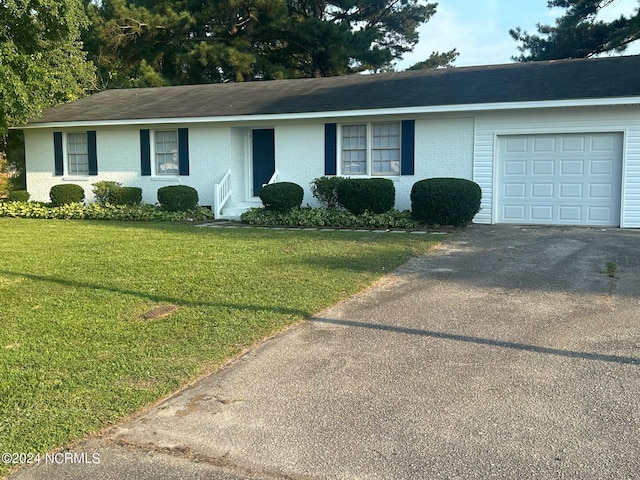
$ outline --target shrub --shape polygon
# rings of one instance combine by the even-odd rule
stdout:
[[[355,179],[347,178],[338,184],[336,190],[339,203],[343,206],[350,212],[356,215],[360,215],[366,211],[373,213],[383,213],[393,208],[395,201],[395,188],[391,180],[382,178],[360,179]]]
[[[0,152],[0,198],[6,198],[9,196],[11,188],[9,176],[7,173],[7,161],[6,156],[4,152]]]
[[[120,187],[112,192],[111,197],[111,203],[115,205],[137,205],[142,203],[142,189],[138,187]]]
[[[410,211],[403,211],[391,210],[382,214],[372,214],[368,212],[361,215],[355,215],[350,212],[332,209],[303,207],[292,209],[288,212],[278,212],[263,208],[252,208],[240,215],[242,221],[251,225],[276,226],[317,227],[346,228],[390,229],[414,229],[421,226],[412,217]]]
[[[418,181],[413,185],[410,196],[413,217],[428,224],[463,226],[469,223],[480,209],[481,189],[479,185],[472,181],[456,178],[434,178]]]
[[[265,207],[274,211],[281,212],[287,212],[293,208],[300,207],[304,196],[304,191],[302,187],[292,182],[279,182],[264,186],[260,193],[260,197]]]
[[[12,201],[26,202],[30,199],[30,194],[25,190],[13,190],[9,195],[9,200]]]
[[[78,203],[53,207],[41,202],[0,202],[0,217],[51,219],[114,220],[123,221],[198,221],[209,220],[213,217],[210,211],[204,208],[183,212],[168,212],[153,205],[101,205],[97,203],[93,203],[86,206]]]
[[[338,208],[340,205],[337,194],[337,187],[344,179],[344,177],[332,176],[323,176],[313,180],[310,185],[311,191],[313,195],[318,201],[319,203],[327,208],[334,209]]]
[[[94,195],[96,202],[102,205],[107,204],[105,203],[115,204],[114,197],[119,189],[122,188],[121,183],[113,181],[101,181],[93,184],[92,183],[93,187],[92,191]]]
[[[174,212],[192,210],[196,209],[199,200],[197,191],[191,187],[183,185],[175,185],[158,188],[157,197],[160,204],[164,210]]]
[[[82,187],[76,184],[59,184],[53,186],[50,190],[50,198],[53,206],[59,206],[74,203],[82,203],[85,198],[85,193]]]

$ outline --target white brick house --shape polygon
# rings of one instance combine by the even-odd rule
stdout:
[[[541,62],[325,78],[105,91],[72,103],[53,108],[25,126],[27,186],[33,200],[47,201],[51,185],[68,182],[82,185],[91,201],[91,184],[106,179],[142,188],[144,201],[155,204],[157,188],[181,183],[198,189],[201,204],[211,206],[219,217],[232,216],[259,202],[257,195],[262,185],[273,180],[296,182],[306,190],[304,203],[315,204],[308,183],[321,175],[385,176],[396,183],[396,208],[409,209],[411,186],[421,178],[458,177],[476,181],[482,188],[482,208],[474,220],[480,223],[562,224],[640,227],[640,76],[640,56]]]

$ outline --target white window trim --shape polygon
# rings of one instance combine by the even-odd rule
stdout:
[[[383,121],[379,122],[359,122],[339,124],[336,141],[338,167],[336,175],[346,177],[369,178],[385,177],[396,178],[401,176],[402,168],[402,126],[401,122],[390,121],[386,122]],[[397,173],[390,172],[376,173],[373,172],[373,125],[387,125],[389,124],[397,124],[399,127],[399,135],[400,167]],[[366,129],[366,169],[365,173],[352,173],[343,171],[344,164],[342,143],[343,139],[343,127],[348,126],[357,126],[360,125],[365,125]]]
[[[150,147],[151,169],[152,177],[156,177],[159,179],[171,179],[179,177],[179,150],[180,152],[178,129],[168,128],[161,128],[163,129],[151,130],[150,135]],[[158,162],[156,146],[156,135],[160,132],[176,132],[177,148],[176,154],[178,155],[177,159],[178,171],[177,173],[162,173],[158,172]]]
[[[63,164],[63,181],[69,180],[70,181],[88,181],[90,176],[88,169],[89,165],[88,152],[88,131],[74,131],[76,130],[62,133],[62,142]],[[84,134],[87,141],[87,174],[79,173],[71,173],[70,168],[70,161],[68,143],[68,136],[74,134]]]

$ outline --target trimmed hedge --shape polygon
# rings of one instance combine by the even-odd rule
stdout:
[[[346,178],[337,176],[323,176],[313,180],[310,185],[310,188],[313,195],[320,204],[330,209],[336,209],[341,206],[338,200],[337,191],[338,185]]]
[[[292,182],[279,182],[263,186],[259,196],[262,201],[263,205],[267,208],[277,212],[287,212],[293,208],[299,208],[302,203],[304,195],[304,191],[302,187]]]
[[[198,221],[209,220],[213,218],[212,212],[204,208],[188,211],[168,212],[152,205],[104,205],[93,203],[86,206],[80,203],[75,203],[54,207],[49,206],[41,202],[0,202],[0,217],[48,219],[56,219],[138,221]]]
[[[74,203],[82,203],[85,198],[85,193],[83,188],[76,184],[58,184],[50,188],[50,197],[52,206],[57,206],[66,205]]]
[[[423,227],[412,216],[410,211],[391,210],[382,214],[375,214],[367,212],[361,215],[355,215],[350,212],[334,209],[304,207],[302,208],[294,208],[287,212],[278,212],[263,208],[252,208],[241,215],[241,220],[249,225],[274,226],[315,227],[346,228],[389,229],[408,229],[412,230]]]
[[[199,200],[197,191],[193,188],[185,185],[175,185],[158,188],[157,197],[160,204],[164,210],[172,212],[192,210],[196,209]]]
[[[14,190],[10,192],[8,199],[9,201],[13,201],[26,202],[30,199],[30,194],[25,190]]]
[[[378,214],[386,212],[392,209],[395,203],[395,187],[392,181],[388,179],[380,178],[358,179],[346,178],[336,186],[337,198],[340,204],[350,212],[355,215],[359,215],[367,211]]]
[[[112,192],[112,203],[115,205],[137,205],[142,203],[142,189],[138,187],[120,187]]]
[[[452,225],[456,227],[464,226],[470,222],[480,209],[481,189],[477,183],[469,180],[457,178],[432,178],[419,181],[414,184],[410,193],[412,214],[418,220],[428,224],[447,225]]]

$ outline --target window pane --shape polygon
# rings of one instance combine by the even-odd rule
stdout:
[[[178,161],[178,138],[177,131],[159,131],[155,133],[156,161],[156,174],[178,174],[179,170]]]
[[[345,151],[343,158],[343,173],[362,174],[366,173],[366,151],[362,150],[354,150],[350,151]]]
[[[342,174],[366,174],[366,170],[367,154],[366,149],[367,145],[366,130],[366,125],[347,125],[342,127]]]
[[[375,124],[372,126],[373,134],[373,148],[372,152],[373,164],[373,174],[383,174],[396,175],[400,173],[400,125],[396,123],[388,124]]]
[[[67,146],[68,168],[69,174],[73,174],[88,175],[88,156],[87,133],[69,133],[67,136]]]

